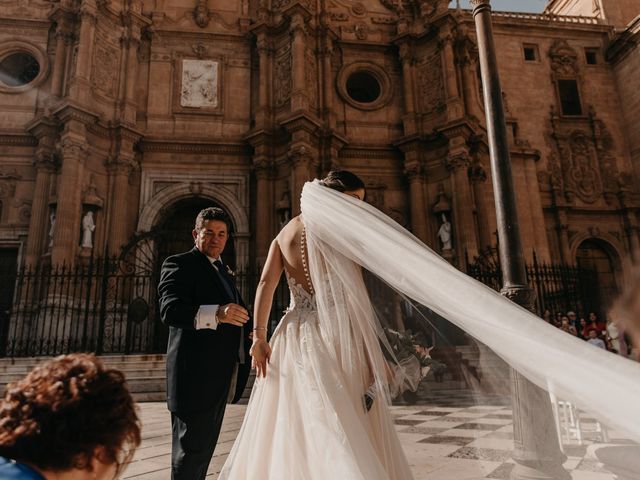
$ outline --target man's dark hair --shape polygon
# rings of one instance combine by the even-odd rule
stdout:
[[[195,229],[199,231],[204,228],[206,222],[213,220],[222,221],[227,225],[227,229],[230,230],[231,226],[229,217],[221,208],[215,207],[209,207],[200,211],[196,218],[195,225]]]
[[[359,177],[350,171],[342,170],[335,170],[329,172],[327,176],[322,180],[320,182],[321,185],[341,192],[350,191],[354,191],[360,189],[365,189],[365,184]]]

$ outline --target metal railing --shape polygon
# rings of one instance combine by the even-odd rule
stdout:
[[[601,315],[605,312],[600,312],[600,301],[598,293],[598,280],[596,272],[575,266],[539,262],[534,253],[533,262],[525,265],[529,284],[536,291],[536,310],[541,315],[548,308],[552,313],[572,311],[585,315],[592,311]],[[467,263],[467,274],[498,291],[502,288],[502,272],[494,249],[490,252],[486,252],[472,264]]]
[[[157,295],[159,273],[141,272],[124,268],[116,258],[89,260],[86,264],[54,266],[41,265],[35,268],[21,268],[15,273],[0,272],[0,282],[7,288],[13,288],[12,304],[0,305],[0,356],[16,357],[31,356],[47,356],[78,351],[92,351],[100,354],[161,353],[166,351],[168,329],[160,320]],[[247,304],[252,305],[260,271],[239,271],[235,276],[237,285]],[[288,290],[284,281],[277,289],[270,318],[270,325],[273,329],[289,302]]]

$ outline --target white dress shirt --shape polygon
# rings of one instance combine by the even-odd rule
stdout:
[[[211,329],[216,330],[218,325],[217,313],[220,305],[201,305],[196,314],[194,326],[196,330],[205,329]],[[221,257],[215,258],[207,256],[208,260],[212,263],[213,268],[218,268],[213,263],[218,260],[221,261]]]

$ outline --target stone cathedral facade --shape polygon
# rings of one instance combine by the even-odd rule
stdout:
[[[206,205],[221,205],[233,219],[235,259],[240,267],[260,264],[280,226],[298,212],[302,184],[335,168],[349,169],[362,176],[368,186],[368,201],[405,226],[459,268],[496,242],[496,224],[475,29],[471,12],[439,0],[0,0],[0,249],[3,265],[73,264],[92,256],[118,255],[152,232],[165,232],[155,244],[157,258],[190,247],[189,234],[196,211]],[[521,230],[526,259],[571,264],[590,261],[614,287],[624,278],[626,260],[640,261],[640,0],[550,0],[544,14],[494,13],[494,31],[507,116]],[[450,222],[452,237],[445,243],[441,226]]]

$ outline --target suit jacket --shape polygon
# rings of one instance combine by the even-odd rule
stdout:
[[[219,324],[216,330],[208,329],[195,330],[195,315],[201,305],[237,303],[228,294],[217,271],[206,256],[194,247],[191,251],[169,257],[163,264],[158,288],[161,318],[169,327],[169,332],[166,367],[167,375],[167,403],[170,411],[179,413],[202,412],[210,409],[220,397],[228,394],[238,359],[242,328],[227,324]],[[238,367],[238,375],[233,403],[239,400],[245,387],[250,369],[249,349],[251,344],[248,336],[252,328],[250,320],[244,327],[245,360]],[[238,292],[239,303],[246,307]]]

